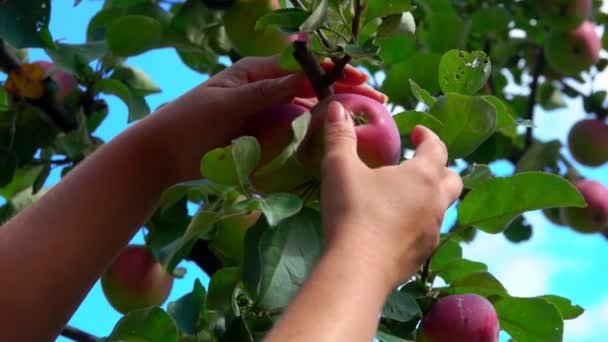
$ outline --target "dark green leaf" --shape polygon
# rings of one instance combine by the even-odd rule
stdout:
[[[465,22],[456,14],[452,12],[445,12],[441,13],[434,13],[425,18],[423,24],[419,26],[419,36],[422,42],[434,52],[439,53],[443,53],[453,49],[462,49],[465,47],[470,28],[469,22]]]
[[[463,184],[465,189],[473,189],[477,187],[483,183],[493,178],[492,170],[486,165],[482,164],[472,164],[466,172],[462,177]]]
[[[416,29],[416,24],[413,15],[409,12],[393,15],[384,18],[377,31],[377,37],[381,39],[384,38],[389,38],[394,36],[401,35],[414,36]]]
[[[148,50],[160,47],[162,35],[162,28],[160,22],[150,17],[141,15],[127,15],[115,21],[108,27],[106,35],[107,44],[113,53],[118,56],[132,56],[140,54]]]
[[[414,342],[414,341],[402,339],[402,338],[395,336],[383,331],[378,331],[376,335],[376,338],[382,342]]]
[[[239,267],[231,267],[229,268],[223,268],[214,273],[210,280],[209,291],[207,298],[207,308],[213,310],[220,312],[225,315],[232,316],[239,313],[238,308],[235,304],[233,295],[237,287],[241,280],[241,272]]]
[[[298,213],[302,209],[303,203],[299,197],[288,193],[274,193],[262,199],[261,204],[261,208],[270,226],[274,226],[283,220]]]
[[[382,313],[382,317],[401,322],[407,322],[415,318],[422,316],[421,310],[415,298],[404,292],[393,291],[387,299],[384,305]]]
[[[260,147],[256,139],[250,136],[243,136],[245,137],[240,137],[232,141],[231,150],[233,159],[235,162],[234,164],[239,183],[243,188],[249,187],[249,176],[256,168],[260,160],[260,153],[261,155]]]
[[[148,342],[178,342],[178,332],[174,322],[170,316],[161,309],[157,307],[151,307],[130,312],[118,321],[111,334],[107,339],[107,342],[123,342],[127,341]]]
[[[410,0],[368,0],[365,15],[366,22],[370,21],[376,18],[400,14],[408,11],[413,10]]]
[[[269,13],[258,19],[255,26],[255,30],[264,30],[270,25],[275,25],[281,30],[289,32],[298,32],[301,25],[305,22],[309,15],[307,11],[297,8],[283,8]]]
[[[410,82],[410,86],[412,93],[417,100],[423,103],[428,107],[430,108],[431,107],[436,103],[436,99],[427,91],[419,86],[416,82],[411,79],[408,81]]]
[[[95,91],[117,96],[127,105],[129,112],[129,123],[139,119],[140,119],[149,114],[150,110],[143,97],[139,96],[129,87],[120,81],[113,79],[103,79],[96,82],[94,86]]]
[[[407,83],[411,79],[424,89],[433,94],[439,91],[438,74],[438,67],[441,56],[439,54],[415,53],[414,55],[391,66],[387,71],[386,78],[382,86],[383,91],[388,95],[391,102],[399,104],[406,107],[411,107],[412,95],[410,88]]]
[[[410,111],[408,112],[404,112],[397,114],[393,117],[398,128],[399,132],[401,136],[408,136],[414,128],[415,126],[420,125],[424,126],[436,132],[440,130],[443,125],[438,119],[433,116],[423,112]]]
[[[553,295],[545,295],[540,297],[538,297],[547,301],[555,306],[561,314],[562,318],[566,320],[574,319],[578,317],[586,311],[580,306],[572,304],[571,300],[559,296]]]
[[[51,5],[51,1],[47,0],[20,0],[16,1],[4,1],[0,3],[0,36],[13,46],[17,48],[36,47],[53,47],[53,44],[48,27],[50,19]]]
[[[448,148],[449,155],[451,159],[463,157],[473,152],[495,131],[496,125],[496,111],[493,106],[481,98],[462,95],[454,93],[450,93],[438,99],[437,103],[430,109],[430,113],[443,123],[442,128],[436,132]]]
[[[313,12],[310,15],[299,27],[299,31],[305,33],[310,33],[316,30],[324,24],[326,19],[328,10],[329,0],[320,0]]]
[[[0,88],[0,112],[4,112],[8,110],[9,106],[9,99],[8,95],[4,89],[5,88]]]
[[[311,116],[310,112],[306,112],[299,116],[299,117],[292,121],[291,125],[293,133],[292,141],[283,149],[283,151],[267,164],[260,168],[256,173],[256,175],[264,175],[276,170],[283,166],[288,159],[295,155],[298,149],[306,136],[310,124]]]
[[[442,56],[439,66],[439,84],[444,94],[454,92],[466,95],[475,95],[483,86],[487,81],[491,73],[491,64],[489,59],[485,53],[481,51],[476,51],[469,53],[465,51],[455,50],[450,50]]]
[[[56,43],[56,49],[46,49],[45,51],[53,61],[58,68],[65,70],[75,75],[83,74],[83,71],[87,69],[89,63],[102,57],[107,53],[107,47],[104,41],[98,42],[91,42],[83,44],[70,44]]]
[[[465,259],[457,259],[453,260],[440,269],[436,269],[435,272],[448,283],[451,283],[455,281],[466,277],[472,274],[480,272],[487,271],[487,267],[485,264]]]
[[[494,276],[487,272],[477,272],[451,282],[450,287],[447,291],[452,294],[462,294],[469,293],[478,294],[483,296],[502,295],[506,295],[507,291],[504,287]]]
[[[169,303],[167,307],[167,312],[174,320],[179,330],[191,335],[195,335],[199,330],[198,324],[201,313],[205,306],[205,290],[197,278],[194,284],[192,292],[185,295],[176,301]]]
[[[492,303],[493,304],[499,316],[500,327],[508,333],[511,337],[519,342],[561,342],[563,338],[563,321],[557,308],[546,300],[542,298],[528,298],[502,297]]]
[[[499,7],[488,7],[486,8],[481,8],[474,13],[472,17],[472,25],[471,30],[473,34],[480,35],[491,34],[494,36],[503,33],[508,30],[509,23],[511,20],[511,15],[505,8]]]
[[[561,177],[550,174],[538,172],[526,172],[503,178],[495,178],[483,183],[471,191],[461,203],[458,209],[458,220],[461,225],[471,225],[490,233],[500,233],[518,216],[527,211],[556,207],[570,206],[577,207],[584,207],[585,203],[582,197],[570,183]]]
[[[0,147],[0,187],[3,187],[11,182],[15,173],[17,166],[17,157],[14,151],[5,149]]]
[[[524,218],[520,216],[512,222],[509,226],[504,232],[505,237],[511,242],[518,243],[529,240],[532,236],[532,226],[524,220]]]
[[[0,196],[4,197],[7,200],[9,200],[18,193],[32,186],[35,181],[41,173],[43,167],[41,165],[31,166],[32,165],[14,170],[14,174],[10,183],[4,186],[0,187]],[[0,167],[0,173],[5,172],[11,168]],[[4,155],[1,148],[0,150],[0,156]]]
[[[430,269],[433,271],[443,269],[454,260],[462,259],[462,248],[457,242],[453,241],[447,241],[442,243],[438,249],[435,252],[431,260]]]
[[[493,105],[496,110],[497,117],[496,130],[504,135],[513,139],[517,136],[517,121],[513,117],[511,110],[503,101],[494,96],[481,96],[482,99],[488,102]]]
[[[115,68],[111,78],[116,79],[122,82],[133,90],[137,96],[145,96],[151,94],[159,93],[161,90],[147,74],[141,69],[131,66],[123,64]]]

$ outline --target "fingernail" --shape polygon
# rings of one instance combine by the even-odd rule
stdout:
[[[346,118],[344,109],[342,105],[340,103],[336,102],[331,102],[328,107],[327,120],[331,123],[336,123],[345,119]]]

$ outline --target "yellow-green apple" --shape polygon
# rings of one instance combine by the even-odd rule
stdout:
[[[251,213],[224,219],[218,223],[216,233],[208,246],[210,250],[225,266],[238,266],[242,264],[243,260],[244,246],[245,236],[248,229],[255,224],[261,215],[261,211],[256,211]]]
[[[124,314],[134,310],[150,306],[158,306],[164,303],[168,296],[172,288],[173,282],[173,278],[155,258],[149,249],[144,246],[138,245],[128,245],[114,261],[110,267],[106,270],[101,279],[102,288],[106,298],[112,306],[118,311]]]
[[[301,106],[294,104],[285,104],[254,114],[246,125],[247,129],[245,132],[246,135],[254,136],[259,142],[261,150],[260,166],[251,177],[252,183],[257,191],[264,193],[279,192],[289,191],[305,183],[311,179],[310,175],[300,164],[295,158],[291,158],[279,168],[273,171],[266,173],[257,172],[278,156],[293,139],[292,121],[309,110]]]
[[[608,228],[608,189],[598,182],[593,180],[578,180],[574,184],[579,192],[580,192],[587,203],[587,207],[583,208],[577,208],[571,207],[563,208],[561,214],[563,222],[577,231],[583,233],[593,233],[600,232]]]
[[[442,298],[431,307],[431,309],[423,319],[417,335],[417,342],[498,342],[499,334],[499,323],[496,311],[491,303],[483,297],[473,294],[462,294],[449,296]]]
[[[269,26],[261,30],[255,30],[257,20],[266,14],[280,8],[279,0],[237,0],[235,4],[225,11],[223,18],[226,34],[234,49],[242,56],[263,56],[277,54],[289,43],[287,35],[274,26]]]
[[[539,14],[542,22],[554,29],[561,31],[569,31],[574,29],[579,26],[582,22],[590,16],[592,11],[592,0],[539,0],[537,2]]]
[[[320,176],[321,163],[324,156],[324,123],[328,105],[333,101],[339,102],[354,120],[357,143],[357,152],[362,161],[371,168],[393,165],[399,162],[401,151],[401,142],[398,129],[389,111],[380,103],[368,97],[355,94],[337,94],[322,101],[312,109],[312,118],[309,133],[297,157],[307,169],[316,177]]]
[[[595,167],[600,166],[608,161],[608,126],[603,121],[596,119],[588,119],[580,121],[573,126],[570,131],[568,137],[568,144],[569,150],[575,160],[584,165]]]
[[[53,63],[46,61],[37,61],[35,63],[41,66],[46,76],[50,76],[53,81],[57,84],[57,89],[55,95],[55,97],[58,103],[63,103],[67,96],[77,87],[78,83],[74,76],[55,67]]]
[[[593,65],[598,62],[602,44],[593,24],[589,21],[584,21],[579,27],[572,31],[568,32],[553,31],[548,34],[545,41],[545,51],[547,60],[552,67],[565,75],[571,76],[576,75],[583,71],[588,69]]]

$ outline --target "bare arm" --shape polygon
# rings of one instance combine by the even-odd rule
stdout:
[[[326,125],[326,153],[323,165],[321,205],[326,241],[325,252],[315,269],[285,313],[267,338],[268,342],[288,341],[292,342],[355,341],[370,342],[375,335],[379,317],[384,301],[392,289],[414,274],[416,270],[430,255],[437,244],[444,212],[460,193],[462,184],[458,176],[446,168],[447,154],[445,146],[433,132],[419,126],[412,132],[412,141],[417,146],[415,158],[396,166],[370,170],[358,157],[356,150],[356,137],[352,121],[339,104],[333,102],[329,107]]]

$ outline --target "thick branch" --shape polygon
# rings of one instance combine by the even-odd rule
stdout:
[[[303,41],[297,41],[293,43],[295,51],[293,55],[304,71],[311,83],[317,97],[320,101],[334,95],[334,92],[330,84],[328,84],[325,72],[316,60],[308,46],[307,42]]]
[[[346,54],[345,56],[336,63],[330,73],[327,74],[326,79],[326,83],[330,85],[331,85],[337,81],[343,79],[345,75],[345,71],[344,71],[346,66],[351,60],[352,59],[350,55]]]
[[[544,54],[542,48],[535,48],[535,59],[532,74],[533,79],[530,85],[531,89],[528,101],[527,111],[524,118],[530,120],[533,124],[534,120],[534,113],[535,109],[539,78],[544,68]],[[527,129],[525,139],[526,147],[525,149],[529,148],[532,144],[533,140],[533,128],[531,124]]]
[[[98,341],[98,338],[88,333],[76,328],[68,326],[67,326],[61,331],[60,335],[74,341],[79,342],[93,342]]]
[[[360,28],[360,22],[362,13],[364,8],[362,3],[361,0],[355,0],[355,4],[353,20],[352,25],[352,35],[353,43],[356,44],[358,40],[359,36]]]

